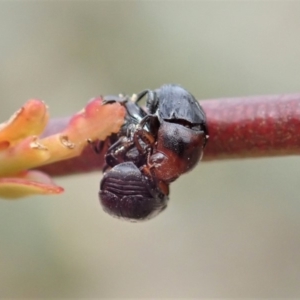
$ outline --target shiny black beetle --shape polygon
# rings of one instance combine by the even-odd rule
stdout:
[[[169,184],[182,174],[187,172],[193,168],[201,158],[203,151],[208,139],[208,132],[205,113],[195,98],[187,91],[178,85],[168,84],[154,91],[146,90],[138,94],[133,101],[128,97],[119,97],[111,96],[103,98],[105,103],[119,102],[126,108],[127,114],[124,124],[119,133],[110,137],[110,144],[105,157],[107,165],[106,169],[111,168],[104,176],[100,185],[99,197],[105,211],[115,216],[132,220],[141,220],[148,219],[156,215],[166,207],[169,193]],[[146,110],[141,108],[137,103],[147,95]]]

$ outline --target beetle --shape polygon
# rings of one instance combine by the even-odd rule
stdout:
[[[111,145],[108,149],[105,158],[107,164],[106,169],[111,168],[104,176],[100,185],[99,197],[104,210],[118,217],[141,220],[156,215],[166,207],[169,193],[169,184],[175,180],[182,174],[192,170],[201,158],[209,136],[205,113],[195,98],[186,90],[176,84],[167,84],[155,90],[144,90],[133,98],[125,97],[108,96],[103,99],[105,104],[118,102],[126,107],[127,113],[124,124],[117,135],[112,135],[109,140]],[[137,103],[147,95],[145,111]],[[143,205],[148,213],[141,213]],[[126,171],[132,175],[127,176]],[[128,203],[131,203],[128,210]],[[145,197],[145,201],[140,200]],[[149,206],[151,201],[153,205]]]
[[[134,162],[137,166],[141,166],[145,163],[146,159],[145,155],[139,153],[134,144],[133,139],[134,132],[137,126],[140,122],[147,114],[147,112],[137,105],[133,99],[127,96],[120,95],[118,96],[107,96],[103,97],[103,104],[106,105],[112,103],[119,103],[126,108],[126,112],[124,123],[120,130],[117,134],[113,134],[108,138],[109,147],[107,150],[105,157],[106,166],[103,168],[105,169],[113,167],[118,164],[126,161],[130,161]],[[101,142],[96,146],[94,148],[97,153],[100,153],[105,143]],[[147,126],[146,131],[154,131]]]
[[[104,210],[105,211],[113,216],[123,219],[134,221],[143,220],[147,220],[154,217],[166,208],[169,196],[161,192],[151,177],[144,175],[141,171],[134,163],[129,161],[121,163],[112,168],[110,171],[105,173],[100,186],[99,197]]]
[[[135,145],[141,154],[145,151],[145,146],[140,145],[141,140],[148,145],[152,152],[148,157],[148,169],[151,167],[153,176],[167,183],[172,182],[182,174],[187,172],[194,168],[201,158],[209,136],[206,121],[206,116],[204,111],[194,96],[180,86],[172,84],[167,84],[154,91],[147,90],[142,92],[138,95],[137,102],[141,100],[146,94],[148,95],[146,105],[149,112],[139,123],[134,133],[134,137]],[[157,132],[152,132],[144,127],[156,122],[160,123]]]

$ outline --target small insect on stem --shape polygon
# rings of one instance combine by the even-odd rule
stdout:
[[[108,96],[103,98],[106,105],[117,102],[123,105],[126,109],[127,113],[124,124],[118,134],[114,134],[109,137],[110,146],[105,156],[106,163],[104,176],[101,182],[99,196],[102,205],[105,211],[116,217],[133,221],[151,219],[167,207],[169,192],[169,185],[181,175],[193,169],[201,158],[209,136],[206,120],[206,116],[202,108],[194,97],[187,91],[178,85],[168,84],[153,91],[145,90],[131,98],[127,97]],[[146,109],[141,108],[137,103],[146,96]]]

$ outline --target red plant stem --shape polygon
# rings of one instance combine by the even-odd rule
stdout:
[[[202,103],[207,115],[210,134],[210,138],[207,149],[205,150],[204,160],[242,158],[279,156],[286,155],[298,155],[300,152],[300,94],[292,94],[288,95],[266,96],[220,99]]]
[[[300,153],[300,94],[287,94],[289,95],[265,96],[219,99],[200,102],[206,113],[210,137],[204,153],[203,161],[222,159],[264,157],[290,155],[296,155]],[[68,160],[45,166],[41,169],[52,175],[64,175],[84,172],[88,172],[101,169],[103,165],[103,158],[105,150],[100,154],[95,154],[91,148],[87,147],[81,156]],[[61,120],[53,119],[49,124],[46,135],[51,134],[60,130],[66,125],[67,119]]]

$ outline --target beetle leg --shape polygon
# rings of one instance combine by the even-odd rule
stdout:
[[[155,142],[155,137],[150,133],[143,129],[137,129],[134,134],[134,142],[137,148],[140,152],[140,153],[144,153],[145,151],[145,147],[142,147],[140,143],[139,139],[143,142],[148,146],[150,146],[154,144]]]
[[[144,154],[144,149],[141,145],[139,141],[139,137],[140,139],[142,135],[142,132],[144,132],[144,128],[143,130],[144,125],[148,122],[149,116],[150,115],[146,115],[140,122],[136,128],[133,135],[133,140],[135,144],[135,145],[139,152]]]
[[[158,105],[158,100],[156,92],[148,89],[143,91],[138,94],[137,95],[135,101],[137,104],[146,94],[147,96],[146,102],[146,106],[148,109],[150,114],[154,114],[156,112]]]
[[[146,102],[146,106],[148,109],[150,114],[155,114],[158,108],[158,104],[159,100],[158,101],[157,93],[154,91],[150,91],[147,96],[148,96]]]
[[[146,148],[147,147],[154,145],[155,141],[155,137],[150,133],[143,129],[137,129],[134,134],[134,143],[136,147],[141,154],[144,154],[146,150]],[[147,145],[146,146],[142,146],[140,142],[140,140]]]
[[[141,169],[141,170],[146,176],[152,180],[155,186],[158,186],[160,191],[165,195],[169,195],[169,185],[165,182],[161,180],[158,180],[156,175],[155,172],[155,165],[149,163],[149,161],[147,158],[147,165],[144,165]]]
[[[107,151],[107,153],[105,156],[106,163],[110,166],[113,167],[118,164],[124,162],[124,158],[126,153],[132,148],[134,147],[134,143],[132,141],[125,137],[118,139],[113,145],[111,145]]]
[[[156,92],[148,89],[143,91],[138,94],[137,95],[135,101],[137,104],[146,94],[147,96],[146,102],[146,106],[149,110],[149,113],[152,114],[157,110],[158,104],[158,100]]]
[[[150,160],[151,156],[152,152],[151,154],[152,150],[151,147],[147,147],[147,164],[142,167],[142,169],[146,172],[148,176],[151,175],[152,179],[154,179],[156,178],[155,173],[155,169],[153,169],[161,164],[151,163]],[[156,180],[155,181],[156,183]]]
[[[206,124],[203,124],[203,129],[205,136],[203,145],[203,149],[204,149],[207,143],[209,138],[209,134],[208,129]]]
[[[104,148],[105,142],[103,141],[99,141],[95,142],[90,139],[87,139],[87,142],[91,147],[94,151],[95,153],[100,154]]]
[[[109,104],[116,103],[116,102],[121,104],[122,105],[126,105],[124,104],[128,102],[128,98],[127,96],[119,95],[121,96],[110,95],[112,96],[107,96],[103,97],[103,105]]]
[[[137,103],[148,93],[152,91],[148,89],[146,90],[145,90],[137,94],[136,97],[135,102]]]
[[[151,155],[153,160],[152,152],[152,148],[149,147],[147,150],[148,154],[147,152],[147,167],[150,169],[156,168],[162,165],[160,164],[162,163],[156,162],[152,162],[151,164],[150,157],[151,159]],[[157,152],[156,154],[153,155],[156,156],[157,156]]]
[[[120,138],[108,148],[107,152],[114,152],[116,148],[117,149],[120,145],[122,145],[124,141],[124,138]]]
[[[145,124],[146,125],[150,125],[150,124],[152,120],[156,120],[157,117],[152,115],[146,115],[139,123],[134,131],[133,136],[133,140],[136,147],[141,154],[145,154],[145,149],[146,148],[141,145],[140,140],[146,144],[147,146],[152,145],[155,143],[156,139],[155,135],[148,131],[144,129]]]

